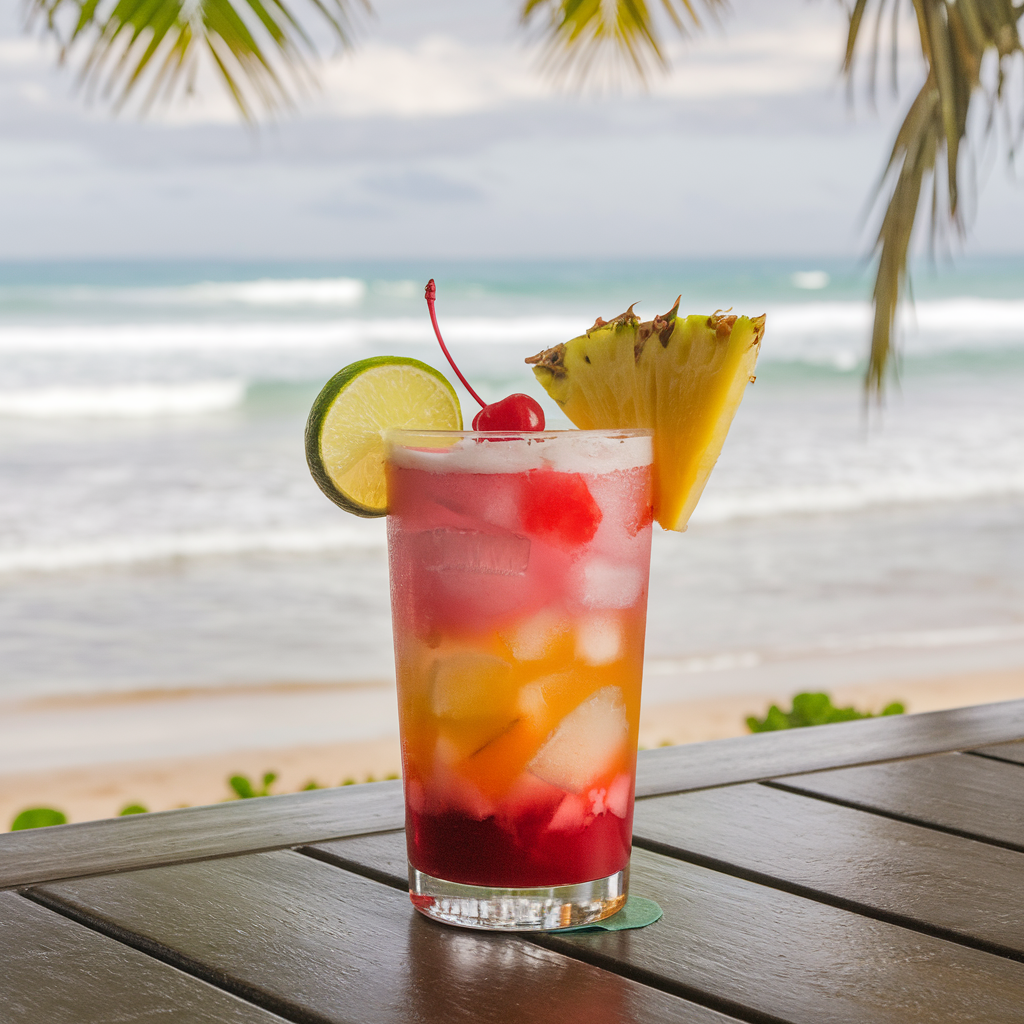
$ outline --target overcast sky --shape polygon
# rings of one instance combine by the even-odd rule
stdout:
[[[840,5],[828,0],[737,0],[722,28],[674,48],[675,70],[650,89],[603,97],[567,95],[545,82],[516,22],[513,0],[375,0],[377,16],[363,25],[358,52],[325,63],[322,93],[257,135],[241,127],[217,86],[205,81],[200,101],[142,121],[84,101],[74,90],[72,73],[56,69],[53,48],[23,34],[17,4],[9,0],[0,14],[0,258],[160,257],[359,258],[416,256],[525,257],[863,254],[869,241],[859,218],[897,125],[898,107],[848,109],[836,71],[846,21]],[[1008,181],[1002,163],[990,160],[969,252],[1023,252],[1024,190]],[[911,53],[904,76],[904,103],[919,79]]]

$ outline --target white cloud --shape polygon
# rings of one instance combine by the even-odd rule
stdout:
[[[371,39],[353,51],[325,60],[318,69],[321,88],[298,102],[299,114],[345,119],[453,117],[541,102],[565,93],[540,72],[537,51],[514,41],[470,42],[437,32],[409,44]],[[649,95],[666,101],[750,98],[824,91],[836,84],[845,28],[840,12],[826,4],[800,10],[799,18],[780,12],[777,24],[750,25],[750,18],[735,16],[725,26],[684,41],[673,40],[667,49],[673,68],[668,74],[651,74]],[[24,101],[37,105],[68,100],[53,95],[55,52],[52,43],[30,38],[0,38],[0,79],[9,95],[13,85]],[[152,119],[171,125],[237,123],[237,111],[214,68],[202,60],[195,93],[152,111]],[[643,95],[644,87],[628,79],[619,91],[629,96]],[[916,34],[910,24],[900,37],[908,50]]]
[[[514,47],[471,47],[445,36],[431,35],[410,48],[373,43],[332,61],[322,70],[323,105],[334,114],[352,117],[395,116],[399,117],[456,116],[551,96],[552,90],[532,68],[526,54]]]

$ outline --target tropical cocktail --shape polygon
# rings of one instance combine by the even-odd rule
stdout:
[[[651,434],[646,431],[579,431],[488,434],[397,431],[387,435],[388,535],[411,886],[415,904],[429,914],[460,923],[512,927],[558,927],[599,918],[617,910],[625,898],[630,843],[651,534]]]
[[[645,323],[630,310],[611,321],[598,320],[584,335],[528,359],[545,390],[579,430],[546,432],[543,409],[525,394],[485,404],[451,360],[437,327],[432,281],[426,297],[437,338],[456,374],[482,408],[466,432],[456,392],[441,373],[418,360],[380,356],[349,365],[328,382],[312,408],[306,430],[307,463],[322,490],[343,509],[364,516],[387,516],[411,899],[421,913],[452,924],[501,930],[554,929],[597,921],[620,910],[627,896],[652,520],[673,531],[684,527],[715,462],[756,360],[765,320],[725,315],[678,317],[676,307]]]

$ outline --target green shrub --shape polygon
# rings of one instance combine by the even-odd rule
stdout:
[[[256,788],[253,782],[247,776],[239,774],[231,776],[228,780],[228,784],[238,799],[247,799],[271,795],[270,788],[278,776],[274,771],[268,771],[263,776],[261,788]]]
[[[124,816],[149,813],[147,807],[139,803],[129,803],[119,812],[119,816]]]
[[[61,812],[51,808],[31,808],[23,811],[14,818],[11,827],[11,831],[53,826],[67,823],[67,817]]]
[[[770,707],[764,720],[751,716],[745,719],[750,732],[762,732],[827,724],[876,717],[870,712],[862,712],[852,707],[839,708],[833,705],[828,693],[801,693],[794,696],[792,710],[784,713],[776,704]],[[883,716],[905,713],[905,706],[897,701],[887,705],[879,714]]]

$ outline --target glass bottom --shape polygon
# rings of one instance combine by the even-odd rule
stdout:
[[[626,902],[628,887],[628,867],[604,878],[570,885],[529,888],[507,888],[469,885],[439,879],[418,870],[409,864],[410,898],[415,908],[426,916],[448,924],[467,928],[504,931],[525,931],[552,930],[594,923],[619,911]]]

